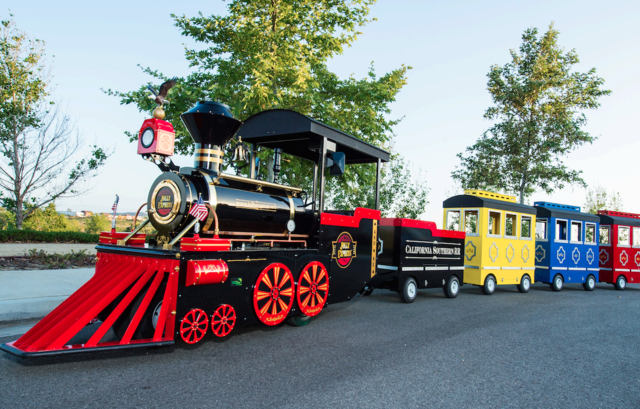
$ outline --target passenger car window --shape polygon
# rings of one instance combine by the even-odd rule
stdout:
[[[582,240],[582,223],[580,222],[572,221],[571,224],[571,241],[576,242],[581,242]]]
[[[618,245],[629,245],[630,243],[630,227],[620,226],[618,228]]]
[[[600,226],[599,237],[599,243],[602,244],[610,244],[610,226]]]
[[[476,234],[478,231],[478,210],[467,210],[464,212],[465,216],[464,222],[465,224],[465,232],[468,234]]]
[[[517,215],[513,214],[506,214],[505,221],[505,236],[514,237],[516,236],[517,220]]]
[[[547,220],[537,220],[536,223],[536,227],[535,238],[538,240],[547,240]]]
[[[531,238],[531,217],[527,216],[521,216],[521,224],[520,237],[525,238]]]
[[[585,243],[595,243],[595,224],[586,223],[585,234]]]
[[[637,246],[640,247],[640,227],[634,227],[633,230],[633,246]]]
[[[500,212],[496,212],[491,211],[489,212],[488,229],[488,234],[498,235],[502,234],[500,232],[501,218],[501,214]]]
[[[460,229],[460,216],[461,212],[458,210],[449,210],[447,213],[447,229],[459,231]]]
[[[557,220],[556,223],[556,240],[562,240],[566,241],[567,239],[567,221],[565,220]]]

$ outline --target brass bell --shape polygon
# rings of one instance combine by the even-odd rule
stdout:
[[[247,151],[245,146],[241,139],[241,137],[239,137],[234,150],[231,161],[236,162],[247,162]]]

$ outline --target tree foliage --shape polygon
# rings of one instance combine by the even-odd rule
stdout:
[[[88,178],[95,175],[107,158],[107,153],[101,148],[94,146],[89,156],[73,163],[72,158],[82,148],[82,139],[68,116],[60,112],[48,98],[50,94],[50,77],[45,60],[44,41],[32,40],[23,32],[18,30],[11,15],[8,20],[1,21],[0,32],[0,194],[3,207],[15,214],[15,224],[18,229],[23,228],[23,221],[39,209],[60,197],[77,195],[87,190],[80,185]]]
[[[377,76],[372,62],[367,77],[341,79],[327,68],[327,61],[352,44],[360,33],[357,29],[373,20],[368,17],[369,7],[375,0],[234,0],[229,2],[227,16],[172,16],[183,35],[196,42],[197,48],[186,48],[185,55],[194,72],[180,79],[169,95],[170,103],[166,110],[166,118],[176,128],[176,151],[187,154],[192,152],[193,143],[179,118],[180,114],[191,108],[198,100],[215,100],[227,104],[238,118],[243,120],[263,110],[274,108],[290,109],[312,117],[379,147],[390,148],[393,136],[393,128],[401,119],[389,119],[390,105],[407,80],[406,73],[410,67],[402,66],[382,76]],[[342,191],[375,184],[375,166],[352,166],[342,177],[329,181],[327,189],[330,198]],[[312,180],[312,168],[308,162],[285,156],[288,161],[278,179],[282,183],[310,189]],[[141,112],[151,112],[155,107],[144,84],[137,90],[129,92],[106,90],[108,94],[118,96],[122,104],[134,104]],[[358,195],[348,200],[350,204],[364,206],[372,200],[372,196]],[[167,78],[164,74],[150,68],[144,68],[158,83]],[[130,141],[137,140],[137,132],[129,132]]]
[[[110,227],[110,223],[106,216],[99,214],[92,214],[87,220],[85,226],[85,231],[88,233],[99,233],[102,231],[107,231]]]
[[[597,214],[599,210],[607,210],[622,211],[623,207],[622,200],[619,192],[607,192],[605,188],[599,185],[587,190],[584,204],[582,210],[588,213]]]
[[[586,185],[579,170],[573,170],[564,165],[563,159],[574,150],[585,144],[591,144],[596,138],[584,130],[587,120],[584,110],[597,109],[600,105],[599,98],[608,94],[612,91],[602,89],[605,80],[597,76],[595,67],[585,73],[575,72],[571,68],[580,61],[575,50],[566,52],[558,43],[559,33],[551,23],[548,31],[539,38],[537,28],[527,29],[524,33],[519,51],[511,50],[511,61],[503,66],[493,65],[488,74],[488,89],[495,105],[485,111],[485,118],[496,122],[477,142],[458,155],[462,163],[452,173],[452,177],[462,183],[465,188],[475,188],[501,191],[519,194],[520,204],[538,188],[548,194],[569,184]]]

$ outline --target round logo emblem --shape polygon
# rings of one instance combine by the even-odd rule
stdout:
[[[353,241],[353,240],[349,233],[343,232],[338,236],[337,240],[332,242],[332,259],[335,259],[339,267],[344,268],[348,267],[351,263],[352,259],[356,257],[356,248],[357,242]]]
[[[168,187],[162,187],[158,192],[155,199],[155,205],[157,213],[162,216],[166,216],[170,214],[173,208],[175,199],[174,192]]]

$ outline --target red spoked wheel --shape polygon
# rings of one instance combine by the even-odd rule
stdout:
[[[300,310],[304,315],[311,317],[320,313],[326,302],[328,294],[329,284],[327,271],[323,264],[317,261],[313,261],[304,267],[298,281],[297,299]]]
[[[290,271],[284,264],[278,263],[272,263],[263,270],[258,277],[254,290],[254,309],[260,321],[267,325],[276,325],[284,321],[292,307],[294,296],[294,284],[293,277]]]
[[[180,326],[180,334],[183,340],[184,341],[189,344],[193,344],[199,342],[204,336],[206,334],[209,322],[207,315],[202,309],[193,309],[187,313],[182,320]]]
[[[235,325],[236,321],[236,315],[235,311],[233,307],[227,304],[223,304],[218,307],[213,314],[211,320],[211,327],[213,334],[219,337],[225,337],[231,332]]]

